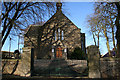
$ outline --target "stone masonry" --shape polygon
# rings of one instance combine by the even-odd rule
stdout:
[[[88,46],[87,49],[88,60],[89,72],[89,78],[101,78],[100,67],[100,57],[99,50],[97,46],[91,45],[93,46]]]
[[[21,56],[21,59],[3,59],[2,62],[2,74],[8,74],[22,76],[28,77],[31,76],[31,67],[32,69],[31,64],[31,60],[32,48],[30,47],[24,47],[23,50],[23,52]]]
[[[58,10],[56,12],[45,24],[41,25],[30,25],[24,37],[24,45],[25,47],[30,46],[34,47],[34,58],[41,59],[51,59],[53,57],[53,53],[55,58],[57,52],[57,48],[60,48],[62,55],[63,55],[62,58],[66,59],[67,55],[65,55],[65,51],[68,54],[72,52],[76,47],[78,47],[82,48],[83,51],[86,52],[85,45],[85,34],[83,33],[81,33],[81,29],[79,28],[70,21],[63,13],[61,9],[62,5],[61,6],[57,6]]]

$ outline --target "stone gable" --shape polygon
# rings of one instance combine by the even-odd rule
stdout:
[[[66,57],[67,59],[67,55],[68,55],[77,47],[83,48],[84,52],[85,52],[85,34],[83,34],[81,33],[81,29],[80,29],[69,20],[62,12],[62,10],[57,10],[56,12],[44,25],[40,26],[31,25],[28,31],[25,36],[25,38],[24,45],[27,46],[33,46],[35,50],[35,58],[39,58],[40,59],[45,58],[50,59],[54,57],[52,56],[55,56],[60,53],[62,53],[62,58],[64,55],[64,59]],[[61,51],[57,51],[58,47],[60,50]],[[84,47],[80,47],[83,45]],[[80,44],[83,43],[82,45]],[[53,49],[53,53],[52,51]]]

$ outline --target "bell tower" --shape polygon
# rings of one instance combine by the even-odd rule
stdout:
[[[58,2],[56,3],[57,11],[60,11],[62,7],[62,3],[60,2]]]

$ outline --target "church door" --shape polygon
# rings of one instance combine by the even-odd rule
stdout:
[[[56,48],[56,58],[62,58],[62,48],[58,47],[60,48]]]

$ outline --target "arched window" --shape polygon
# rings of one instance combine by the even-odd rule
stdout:
[[[58,38],[60,41],[60,28],[58,28]]]
[[[55,40],[57,40],[56,31],[55,32]]]
[[[62,30],[62,40],[64,40],[64,32]]]

